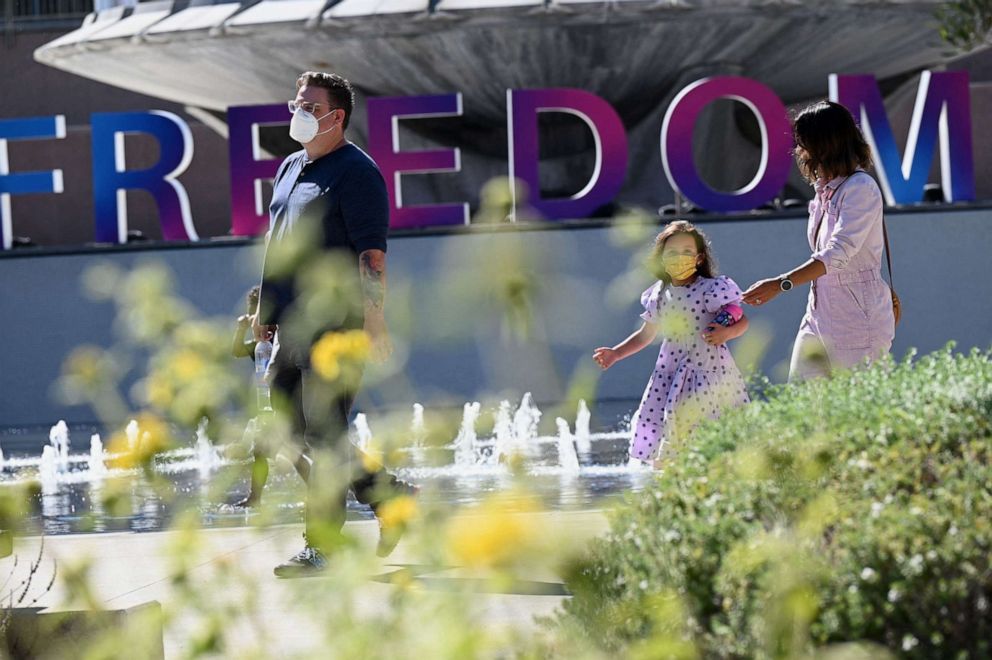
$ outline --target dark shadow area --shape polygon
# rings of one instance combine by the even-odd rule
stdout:
[[[398,570],[371,577],[372,581],[388,584],[412,579],[425,588],[440,591],[457,591],[468,590],[480,593],[493,593],[513,595],[552,596],[570,596],[563,583],[528,580],[487,578],[474,578],[425,576],[459,568],[458,566],[446,566],[406,564],[394,564]]]

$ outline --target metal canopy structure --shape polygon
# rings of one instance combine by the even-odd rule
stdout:
[[[822,95],[828,73],[871,72],[884,79],[938,63],[945,55],[932,18],[937,1],[831,1],[819,2],[719,0],[391,0],[265,0],[241,3],[177,3],[161,0],[126,9],[118,7],[89,16],[78,29],[36,50],[37,61],[86,77],[185,104],[220,110],[232,105],[282,100],[293,75],[308,68],[331,69],[357,82],[366,93],[398,95],[461,91],[502,117],[506,88],[575,86],[600,94],[631,119],[663,98],[692,68],[722,66],[767,83],[787,101]]]
[[[664,110],[677,92],[692,81],[710,74],[741,74],[767,84],[788,104],[826,95],[830,73],[872,73],[880,79],[900,79],[948,58],[934,19],[936,0],[687,0],[259,0],[227,2],[157,0],[126,8],[116,7],[88,16],[80,28],[35,50],[37,61],[92,79],[167,100],[222,113],[228,106],[282,102],[292,95],[294,78],[304,70],[331,70],[352,80],[360,95],[393,96],[462,92],[466,116],[452,129],[415,121],[418,140],[462,147],[465,172],[478,172],[457,181],[433,181],[416,199],[475,199],[484,180],[506,170],[506,89],[576,87],[601,95],[619,112],[632,142],[627,201],[664,197],[657,142]],[[737,154],[741,147],[757,147],[734,113],[724,110],[709,117],[698,151],[719,154],[699,167],[714,186],[731,188],[749,180],[754,154]],[[573,157],[590,143],[574,131],[549,142],[542,168],[552,190],[564,191],[588,175]],[[363,117],[356,115],[352,133],[361,140],[365,132]]]

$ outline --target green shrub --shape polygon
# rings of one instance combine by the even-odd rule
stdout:
[[[873,647],[834,646],[830,657],[884,657],[885,651],[906,658],[986,658],[992,656],[992,470],[992,362],[988,353],[954,354],[950,348],[916,361],[884,362],[866,370],[770,392],[769,399],[731,412],[702,428],[650,487],[630,498],[612,517],[611,530],[570,573],[567,582],[575,595],[557,621],[568,631],[582,630],[595,643],[656,657],[804,657],[844,642],[865,642]]]

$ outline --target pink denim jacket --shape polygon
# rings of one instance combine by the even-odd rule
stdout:
[[[884,245],[882,224],[883,206],[881,191],[872,177],[860,169],[852,175],[815,183],[816,196],[809,206],[810,213],[807,231],[812,257],[825,264],[826,274],[813,282],[800,333],[814,334],[823,344],[833,367],[852,367],[865,358],[872,359],[889,350],[894,334],[894,320],[888,286],[880,276]]]

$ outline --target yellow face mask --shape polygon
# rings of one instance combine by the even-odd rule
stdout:
[[[683,255],[680,255],[664,259],[664,266],[665,270],[673,279],[681,281],[687,279],[693,275],[697,269],[697,256]]]

